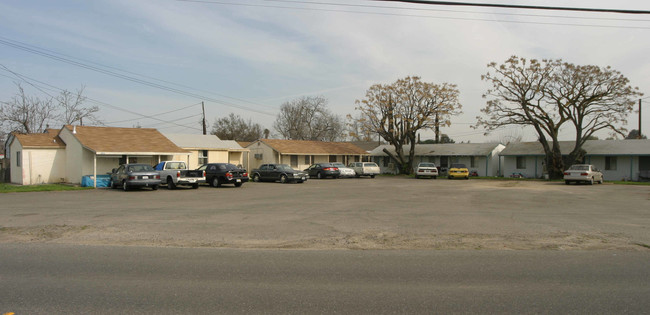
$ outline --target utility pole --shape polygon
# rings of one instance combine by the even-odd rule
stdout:
[[[639,99],[639,112],[638,132],[637,139],[642,139],[642,132],[641,128],[642,124],[642,109],[641,111],[642,105],[642,101],[643,100]]]
[[[203,117],[202,121],[203,131],[203,135],[207,135],[207,129],[206,125],[205,112],[204,103],[202,100],[202,117]]]

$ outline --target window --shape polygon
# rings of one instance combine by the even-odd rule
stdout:
[[[309,165],[312,164],[313,158],[313,156],[307,155],[305,155],[304,163],[305,165]]]
[[[388,167],[389,165],[388,166],[390,158],[388,157],[383,157],[383,165],[384,167]]]
[[[337,156],[335,155],[330,155],[329,158],[329,162],[337,162]]]
[[[21,167],[21,151],[17,151],[16,154],[16,165],[17,167]]]
[[[476,168],[476,161],[475,156],[471,156],[470,159],[470,167],[474,168],[475,166]]]
[[[516,159],[516,168],[519,169],[526,169],[526,157],[524,156],[517,156]]]
[[[617,157],[613,156],[606,156],[605,159],[605,170],[616,170],[617,168]]]
[[[198,160],[198,164],[200,165],[207,164],[208,162],[208,151],[206,150],[201,150],[199,151]]]
[[[292,167],[297,167],[298,165],[298,156],[296,155],[291,155],[290,158],[290,162]]]

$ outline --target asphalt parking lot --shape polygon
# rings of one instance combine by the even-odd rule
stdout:
[[[0,195],[0,243],[44,243],[244,248],[300,249],[487,249],[512,250],[538,249],[561,250],[604,250],[608,249],[648,251],[650,242],[650,186],[604,185],[565,185],[561,182],[486,180],[415,179],[403,177],[382,176],[373,179],[365,178],[310,180],[302,184],[258,183],[249,182],[238,188],[227,186],[216,188],[206,186],[196,189],[125,191],[105,189],[87,191],[12,193]]]

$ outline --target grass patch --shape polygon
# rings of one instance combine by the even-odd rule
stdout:
[[[60,184],[53,184],[31,185],[17,185],[2,183],[0,183],[0,193],[21,192],[27,192],[50,191],[63,191],[78,190],[82,190],[95,189],[92,187],[86,187],[72,186]]]

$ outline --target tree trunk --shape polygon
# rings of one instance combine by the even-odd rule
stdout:
[[[382,151],[387,154],[390,158],[390,159],[394,161],[400,170],[402,169],[402,163],[390,152],[385,148]]]

